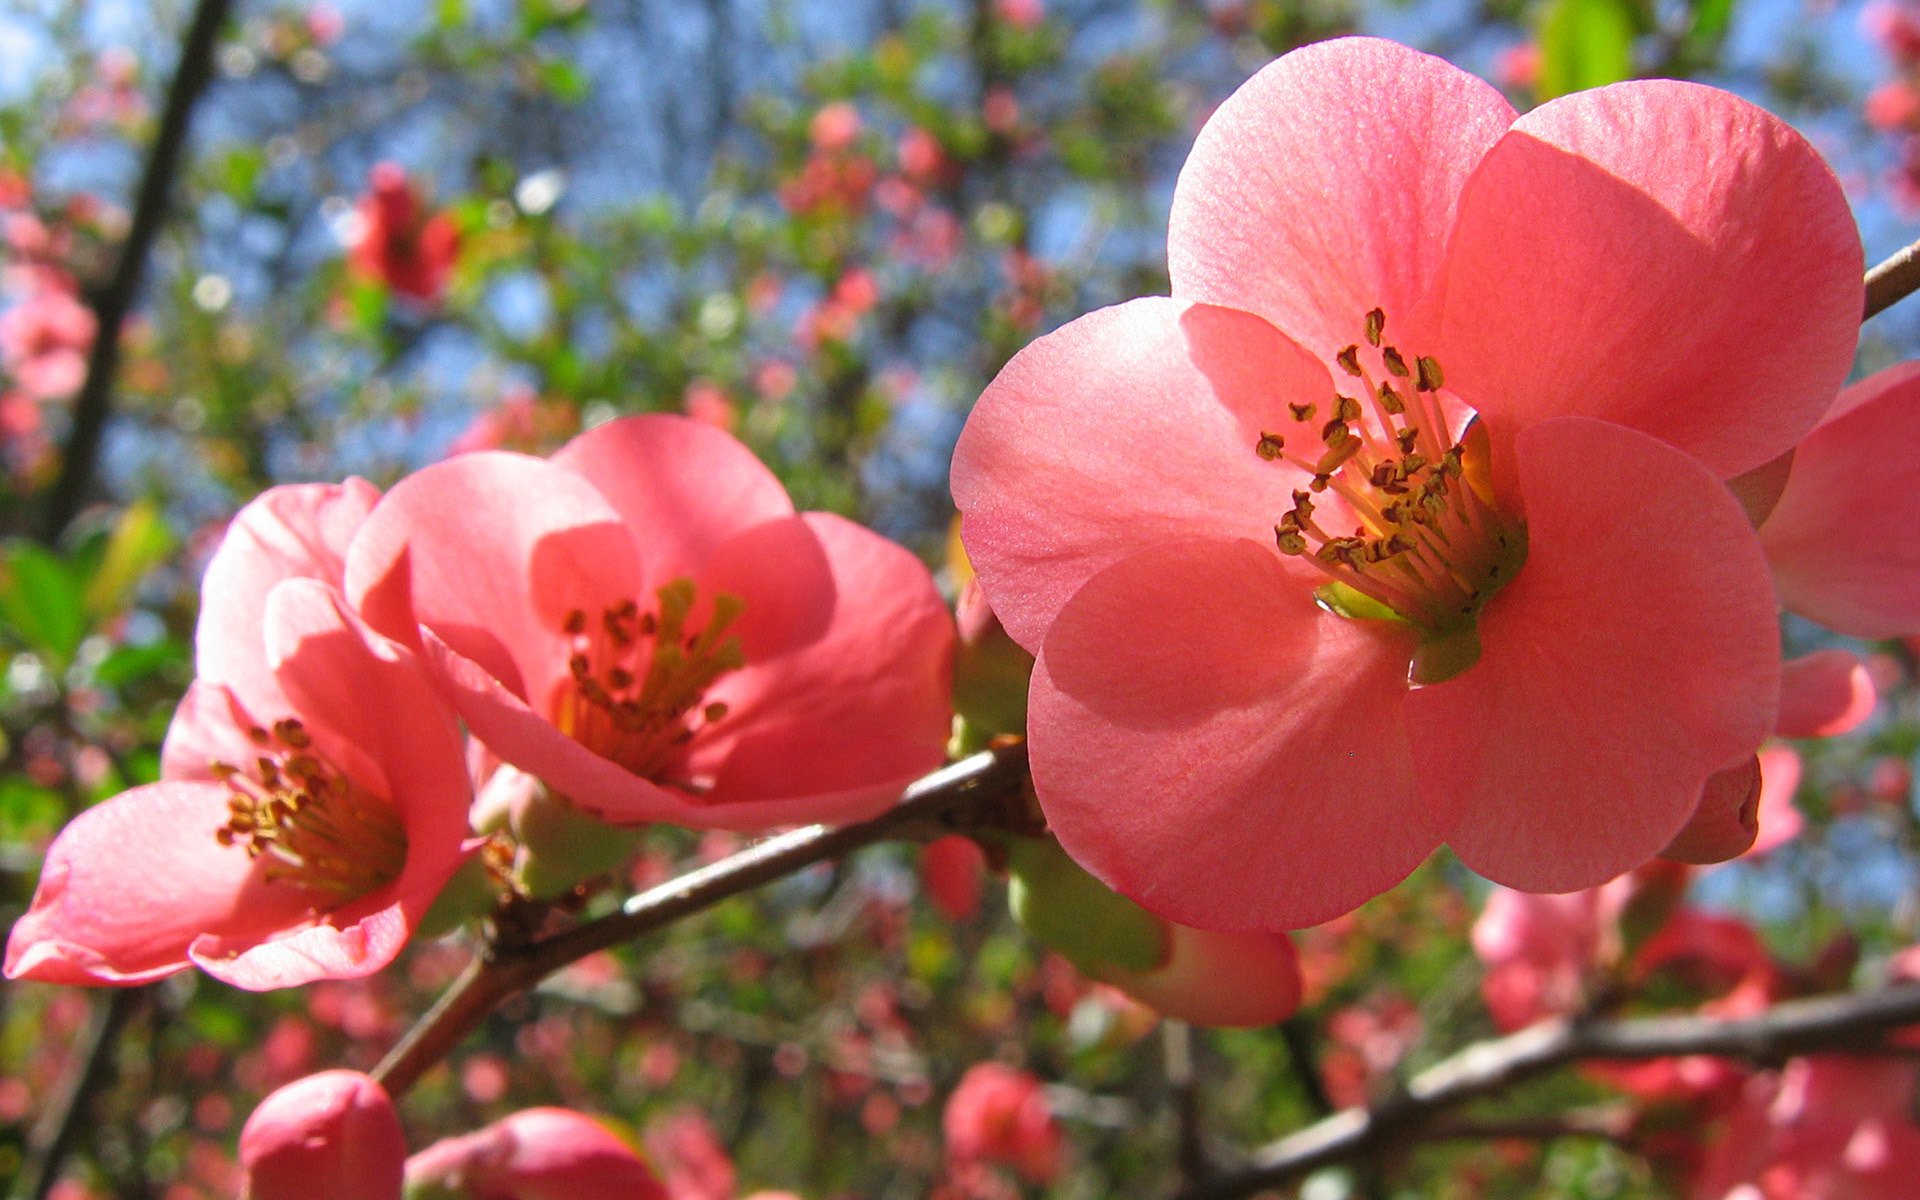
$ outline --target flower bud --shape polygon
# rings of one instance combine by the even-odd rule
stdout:
[[[376,1081],[355,1071],[335,1070],[304,1077],[270,1094],[250,1116],[239,1139],[239,1156],[244,1175],[241,1200],[400,1200],[406,1140],[390,1098]]]

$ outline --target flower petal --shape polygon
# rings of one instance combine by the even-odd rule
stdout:
[[[955,450],[952,485],[968,553],[995,612],[1018,643],[1035,651],[1059,607],[1095,572],[1133,552],[1184,535],[1270,538],[1274,520],[1291,508],[1290,489],[1300,484],[1298,474],[1254,452],[1262,431],[1287,429],[1286,401],[1324,403],[1333,390],[1326,368],[1261,320],[1246,313],[1155,298],[1136,300],[1083,317],[1025,347],[987,388],[969,419]]]
[[[951,722],[950,694],[953,623],[924,564],[903,548],[841,517],[811,512],[799,518],[813,534],[831,567],[835,591],[830,624],[819,637],[784,655],[756,661],[716,682],[707,699],[728,704],[727,716],[697,737],[694,770],[713,772],[713,784],[695,826],[740,829],[868,817],[895,801],[907,783],[940,765]],[[785,814],[769,822],[770,810]]]
[[[1920,362],[1880,373],[1843,393],[1829,416],[1797,447],[1785,490],[1761,530],[1782,605],[1838,631],[1860,637],[1878,638],[1920,633],[1920,424],[1914,410],[1920,403]]]
[[[1379,305],[1393,318],[1412,313],[1436,277],[1463,188],[1481,158],[1515,120],[1513,110],[1492,86],[1442,60],[1378,38],[1345,38],[1296,49],[1262,70],[1225,101],[1202,128],[1176,186],[1167,241],[1174,295],[1258,313],[1327,362],[1342,347],[1360,339],[1364,314]]]
[[[1441,340],[1429,353],[1442,359],[1451,389],[1489,421],[1497,447],[1521,426],[1563,414],[1596,417],[1641,430],[1694,455],[1725,479],[1771,462],[1811,428],[1850,370],[1862,304],[1862,249],[1848,203],[1833,173],[1804,139],[1776,117],[1722,90],[1672,81],[1637,81],[1568,96],[1531,111],[1488,153],[1462,199],[1446,266]]]
[[[549,461],[587,479],[616,510],[641,543],[649,588],[679,576],[697,574],[718,545],[734,534],[765,521],[793,515],[793,507],[782,484],[740,441],[706,423],[674,415],[646,414],[614,419],[578,435]]]
[[[1781,737],[1815,737],[1834,736],[1855,729],[1871,715],[1878,701],[1877,689],[1865,663],[1849,650],[1829,647],[1785,662],[1782,669],[1780,710],[1774,731]]]
[[[1660,857],[1692,865],[1720,864],[1750,852],[1759,832],[1759,808],[1762,797],[1762,765],[1757,756],[1708,777],[1695,813],[1661,852]]]
[[[1497,882],[1526,891],[1561,892],[1597,885],[1656,856],[1694,813],[1707,777],[1751,754],[1773,726],[1779,674],[1778,630],[1758,543],[1737,501],[1701,464],[1645,434],[1585,418],[1562,418],[1529,427],[1516,442],[1528,527],[1528,558],[1512,582],[1490,599],[1480,616],[1481,659],[1466,673],[1408,696],[1407,719],[1423,782],[1458,793],[1467,811],[1450,843],[1469,866]]]
[[[1170,932],[1169,961],[1152,971],[1130,972],[1109,966],[1097,976],[1170,1018],[1209,1028],[1255,1028],[1276,1023],[1291,1015],[1300,1005],[1302,986],[1298,956],[1291,940],[1283,934],[1210,931],[1175,925]]]
[[[223,929],[264,934],[304,920],[312,899],[297,888],[264,882],[243,849],[219,845],[214,832],[227,822],[227,789],[218,783],[159,783],[136,788],[80,813],[50,846],[30,910],[12,927],[4,968],[8,978],[30,978],[49,982],[135,984],[162,977],[188,965],[187,946],[205,930]]]
[[[299,484],[270,488],[238,511],[210,560],[201,585],[202,607],[196,631],[196,675],[200,679],[235,687],[249,702],[277,699],[262,653],[262,629],[268,591],[285,578],[311,578],[338,585],[344,576],[344,560],[350,541],[380,497],[379,490],[362,479],[351,478],[339,485]],[[248,684],[265,686],[267,695],[254,695]]]
[[[1314,924],[1350,910],[1405,877],[1450,833],[1458,811],[1418,799],[1399,712],[1414,638],[1393,624],[1336,617],[1316,606],[1307,581],[1260,542],[1187,539],[1140,552],[1095,575],[1061,611],[1046,639],[1034,676],[1029,723],[1034,784],[1050,825],[1068,852],[1103,882],[1170,920],[1202,928],[1271,931]]]
[[[1745,857],[1755,857],[1766,853],[1796,838],[1804,829],[1805,819],[1793,801],[1801,777],[1801,761],[1797,752],[1785,744],[1773,744],[1763,748],[1758,755],[1762,780],[1758,819],[1760,832]]]
[[[210,975],[236,987],[255,991],[304,985],[322,979],[364,978],[391,963],[405,945],[418,916],[405,914],[398,902],[348,921],[312,924],[272,937],[207,934],[195,939],[188,950],[193,962]]]
[[[638,593],[642,575],[631,533],[605,499],[581,476],[536,458],[504,452],[474,452],[436,463],[405,478],[375,507],[351,546],[346,569],[346,595],[372,628],[408,646],[420,646],[416,625],[430,626],[440,639],[521,694],[537,696],[552,679],[564,676],[570,641],[561,628],[569,609],[595,612]]]

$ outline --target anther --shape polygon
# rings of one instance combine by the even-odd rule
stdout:
[[[1381,344],[1386,318],[1383,310],[1379,308],[1374,308],[1365,315],[1365,337],[1370,346],[1378,348]]]
[[[1316,405],[1312,403],[1299,404],[1290,402],[1288,406],[1294,421],[1303,423],[1313,419],[1316,412]]]
[[[1255,448],[1260,458],[1267,461],[1274,461],[1281,457],[1284,447],[1284,439],[1279,435],[1267,432],[1263,432]]]
[[[1421,356],[1416,361],[1419,389],[1426,391],[1437,391],[1444,385],[1444,375],[1439,361],[1431,356]]]
[[[1404,378],[1409,376],[1410,372],[1404,359],[1396,347],[1388,346],[1381,351],[1382,360],[1388,371],[1395,376]]]
[[[1358,360],[1358,345],[1348,345],[1336,355],[1336,361],[1347,374],[1359,378],[1363,373]]]

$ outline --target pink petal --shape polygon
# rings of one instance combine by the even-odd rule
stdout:
[[[1261,71],[1226,100],[1203,127],[1178,181],[1171,211],[1168,248],[1174,295],[1258,313],[1325,360],[1360,337],[1365,313],[1379,305],[1389,314],[1389,330],[1413,312],[1438,271],[1462,190],[1476,165],[1514,120],[1513,110],[1491,86],[1439,59],[1379,39],[1347,37],[1292,51]]]
[[[819,637],[788,653],[755,662],[717,681],[708,698],[727,703],[729,714],[696,741],[695,769],[714,773],[713,787],[693,824],[700,827],[742,829],[866,817],[892,804],[907,783],[942,764],[951,721],[950,694],[953,623],[925,565],[903,548],[837,515],[810,512],[802,517],[829,562],[836,591],[830,623]]]
[[[1801,776],[1801,757],[1789,746],[1774,743],[1760,750],[1761,792],[1759,804],[1759,834],[1745,856],[1758,857],[1794,839],[1804,830],[1805,819],[1793,802]]]
[[[1218,1028],[1256,1028],[1280,1022],[1299,1008],[1302,986],[1298,957],[1291,940],[1282,934],[1208,931],[1173,925],[1170,939],[1171,953],[1166,964],[1150,972],[1130,972],[1109,968],[1099,973],[1099,977],[1168,1017],[1200,1026]]]
[[[1844,733],[1860,726],[1873,712],[1879,695],[1866,664],[1851,652],[1837,647],[1819,650],[1782,664],[1780,711],[1775,732],[1781,737],[1824,737]]]
[[[439,638],[521,695],[538,695],[551,680],[565,674],[569,645],[561,626],[572,608],[593,614],[640,591],[641,571],[631,535],[607,501],[581,476],[538,459],[505,452],[473,452],[429,466],[400,481],[370,515],[348,553],[345,593],[372,628],[407,645],[419,645],[416,625],[431,627]]]
[[[247,711],[230,689],[198,679],[190,684],[169,726],[162,750],[162,774],[167,780],[213,780],[212,763],[221,762],[240,766],[251,762],[259,750],[245,732],[263,721]],[[291,703],[283,700],[280,710],[263,716],[266,724],[292,713]],[[264,642],[258,651],[262,664],[261,675],[272,682],[272,693],[280,691],[265,663]]]
[[[1862,248],[1846,199],[1833,173],[1803,139],[1779,119],[1722,90],[1671,81],[1639,81],[1567,96],[1526,114],[1488,154],[1462,199],[1446,268],[1442,341],[1424,352],[1441,358],[1450,388],[1489,421],[1497,446],[1526,424],[1565,414],[1597,417],[1641,430],[1693,454],[1724,479],[1767,464],[1811,428],[1851,368],[1862,302]]]
[[[933,839],[922,848],[920,863],[921,882],[928,897],[940,913],[950,922],[963,923],[972,920],[980,910],[987,859],[981,845],[968,836],[953,834]]]
[[[1704,787],[1697,809],[1673,840],[1659,853],[1662,858],[1693,865],[1720,864],[1750,852],[1759,831],[1759,808],[1762,791],[1760,761],[1755,757],[1710,776]]]
[[[1408,724],[1424,781],[1458,794],[1467,809],[1450,843],[1469,866],[1497,882],[1525,891],[1560,892],[1595,886],[1654,857],[1693,815],[1707,777],[1752,753],[1773,725],[1779,668],[1778,630],[1757,540],[1733,496],[1701,464],[1644,434],[1585,418],[1564,418],[1529,427],[1515,443],[1528,524],[1529,557],[1513,581],[1489,600],[1478,621],[1483,653],[1477,664],[1453,680],[1416,690],[1408,698]]]
[[[734,437],[705,423],[674,415],[648,414],[615,419],[580,434],[549,461],[587,479],[616,510],[645,548],[645,570],[651,587],[678,576],[697,574],[718,545],[738,532],[765,521],[792,515],[794,510],[783,486],[767,467]]]
[[[1920,510],[1920,423],[1913,414],[1920,401],[1920,362],[1880,373],[1843,393],[1834,410],[1797,448],[1786,488],[1761,531],[1782,605],[1840,632],[1873,639],[1920,632]]]
[[[836,611],[838,585],[833,564],[806,515],[772,519],[732,534],[712,549],[695,579],[702,602],[720,593],[733,595],[745,605],[729,631],[740,638],[744,654],[750,662],[784,654],[819,639],[827,631]]]
[[[301,890],[256,879],[255,864],[241,848],[220,846],[214,832],[227,821],[227,788],[216,783],[162,783],[136,788],[79,814],[60,834],[49,849],[31,907],[13,927],[6,950],[5,975],[51,982],[133,984],[162,977],[186,966],[188,945],[210,928],[265,933],[305,920],[311,901]]]
[[[274,937],[202,935],[191,944],[189,954],[196,966],[229,985],[255,991],[304,985],[318,980],[358,978],[371,974],[390,964],[405,945],[419,914],[405,914],[397,903],[337,925],[338,915],[330,914],[326,923],[308,925]]]
[[[954,455],[952,485],[968,553],[994,609],[1017,642],[1035,651],[1059,607],[1096,571],[1138,550],[1185,536],[1243,536],[1267,541],[1300,476],[1283,465],[1261,460],[1254,449],[1263,431],[1289,429],[1286,401],[1326,403],[1333,389],[1325,368],[1262,321],[1242,312],[1144,298],[1083,317],[1027,346],[988,387],[967,421]]]
[[[1451,832],[1458,809],[1419,798],[1399,714],[1414,638],[1395,625],[1338,618],[1315,605],[1308,582],[1259,542],[1188,539],[1143,551],[1100,572],[1060,611],[1040,656],[1033,680],[1029,724],[1034,785],[1051,827],[1071,855],[1109,886],[1173,921],[1202,928],[1271,931],[1314,924],[1350,910],[1403,878]]]
[[[307,484],[286,485],[268,489],[238,512],[209,563],[201,585],[202,607],[196,631],[196,674],[202,680],[230,685],[252,706],[284,710],[262,652],[262,628],[268,592],[283,579],[308,578],[338,585],[342,581],[347,545],[381,495],[373,485],[356,478],[339,485]]]
[[[406,1149],[404,1132],[390,1098],[376,1081],[355,1071],[333,1070],[302,1078],[270,1094],[249,1118],[239,1138],[239,1159],[245,1174],[243,1189],[246,1200],[400,1200]]]

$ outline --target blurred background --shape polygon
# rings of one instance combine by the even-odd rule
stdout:
[[[1567,91],[1636,76],[1680,76],[1725,86],[1787,117],[1825,153],[1853,197],[1870,263],[1920,235],[1920,5],[1748,0],[235,0],[125,335],[83,506],[56,499],[97,320],[84,299],[107,285],[192,12],[181,0],[0,0],[0,536],[0,926],[23,911],[47,840],[79,808],[155,776],[160,736],[188,678],[198,573],[232,511],[270,483],[361,475],[381,485],[444,455],[486,446],[543,452],[616,413],[672,410],[732,430],[777,468],[801,507],[839,510],[915,548],[955,586],[945,465],[969,405],[1007,357],[1035,336],[1097,306],[1166,289],[1164,231],[1172,183],[1197,127],[1232,88],[1287,48],[1355,30],[1400,38],[1485,76],[1523,109]],[[1032,946],[973,863],[936,868],[936,904],[917,850],[884,847],[728,904],[637,947],[587,960],[505,1009],[409,1102],[417,1145],[532,1104],[566,1104],[619,1121],[674,1175],[675,1200],[721,1200],[775,1186],[815,1199],[1149,1196],[1175,1179],[1178,1140],[1154,1016]],[[325,1065],[369,1066],[465,960],[458,944],[426,944],[376,980],[251,996],[187,973],[124,1004],[98,1105],[45,1194],[61,1197],[229,1197],[238,1124],[266,1090]],[[1496,1027],[1468,934],[1487,889],[1447,860],[1353,916],[1301,936],[1310,1007],[1290,1029],[1209,1034],[1196,1044],[1213,1133],[1243,1147],[1280,1134]],[[1751,923],[1803,992],[1868,980],[1920,933],[1913,649],[1888,642],[1868,659],[1883,701],[1863,735],[1799,746],[1799,839],[1690,883],[1689,903]],[[1314,1200],[1350,1195],[1640,1197],[1680,1194],[1684,1153],[1637,1125],[1634,1134],[1468,1140],[1412,1151],[1387,1183],[1365,1171],[1318,1176]],[[80,990],[0,983],[0,1182],[19,1171],[32,1129],[105,1006]],[[950,1169],[942,1105],[968,1065],[997,1058],[1044,1080],[1058,1139],[1052,1158],[980,1173]],[[728,836],[659,831],[648,840],[636,887],[737,848]],[[1920,305],[1865,327],[1863,373],[1920,348]],[[1520,1094],[1522,1107],[1606,1104],[1615,1082],[1569,1074]],[[1733,984],[1689,959],[1652,993],[1669,1008],[1710,1002]]]

